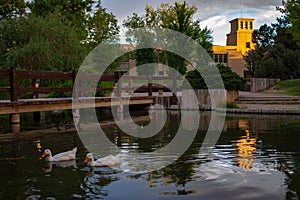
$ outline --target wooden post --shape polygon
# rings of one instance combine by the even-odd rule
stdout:
[[[177,84],[176,75],[174,72],[174,75],[172,77],[172,92],[173,90],[172,95],[171,105],[177,105],[177,97],[176,99],[177,91]]]
[[[119,81],[121,77],[121,75],[119,71],[118,71],[116,72],[115,73],[115,88],[116,94],[114,94],[118,97],[121,97],[122,87],[121,83]]]
[[[11,126],[11,129],[12,133],[16,133],[20,132],[20,123],[15,123],[17,124],[13,124],[9,125]]]
[[[10,69],[10,98],[11,102],[15,102],[18,101],[18,92],[17,94],[18,80],[17,75],[16,68],[12,66]]]
[[[148,80],[148,95],[150,98],[153,94],[152,95],[153,91],[153,86],[152,81],[152,77],[150,76]]]
[[[78,70],[73,70],[72,75],[73,89],[73,98],[77,100],[78,98],[78,84],[75,84],[75,82],[78,72]]]
[[[13,102],[17,102],[18,100],[18,92],[17,94],[18,80],[17,75],[16,68],[12,66],[10,69],[10,75],[9,79],[10,83],[10,101]],[[10,115],[10,120],[11,124],[20,124],[20,114],[18,113],[14,113]]]
[[[14,113],[10,115],[10,120],[11,124],[19,124],[20,122],[20,114],[18,113]]]

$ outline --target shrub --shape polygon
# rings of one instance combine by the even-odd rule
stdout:
[[[217,65],[218,68],[220,73],[223,80],[224,86],[226,90],[243,90],[245,87],[246,83],[246,79],[242,78],[230,69],[230,68],[223,65]],[[193,70],[188,72],[185,77],[186,79],[190,84],[193,89],[207,89],[207,86],[203,78],[197,70]],[[182,87],[186,88],[187,84],[188,83],[184,82]],[[213,86],[213,88],[217,89],[222,87],[217,86]],[[213,75],[211,77],[213,80]]]

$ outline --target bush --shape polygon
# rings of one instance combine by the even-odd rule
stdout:
[[[243,90],[245,87],[246,83],[246,79],[242,78],[230,69],[230,68],[223,65],[217,65],[218,68],[220,73],[223,80],[224,86],[226,90]],[[193,70],[188,72],[185,77],[186,79],[190,84],[193,89],[207,89],[207,86],[203,78],[197,70]],[[186,88],[186,82],[184,82],[182,87]],[[216,89],[221,88],[222,87],[214,86],[212,87]]]

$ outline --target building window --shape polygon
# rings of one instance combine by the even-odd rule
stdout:
[[[227,66],[228,60],[228,54],[214,54],[214,62],[218,64],[223,64]]]
[[[245,22],[245,29],[248,29],[248,22]]]
[[[219,54],[214,54],[214,62],[217,63],[219,62]]]
[[[253,27],[253,22],[250,22],[250,28],[252,31]]]
[[[240,28],[243,29],[243,22],[241,20],[240,24]]]
[[[246,48],[250,48],[250,42],[246,42]]]
[[[227,65],[228,61],[228,54],[223,54],[223,63],[226,63]]]

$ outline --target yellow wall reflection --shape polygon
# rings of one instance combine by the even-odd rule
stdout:
[[[246,136],[242,136],[242,138],[236,141],[236,144],[238,152],[238,166],[242,168],[251,169],[253,168],[254,161],[254,157],[253,156],[256,150],[257,139],[255,137],[251,136],[248,123],[245,121],[241,120],[240,122],[239,120],[239,128],[245,129]]]

